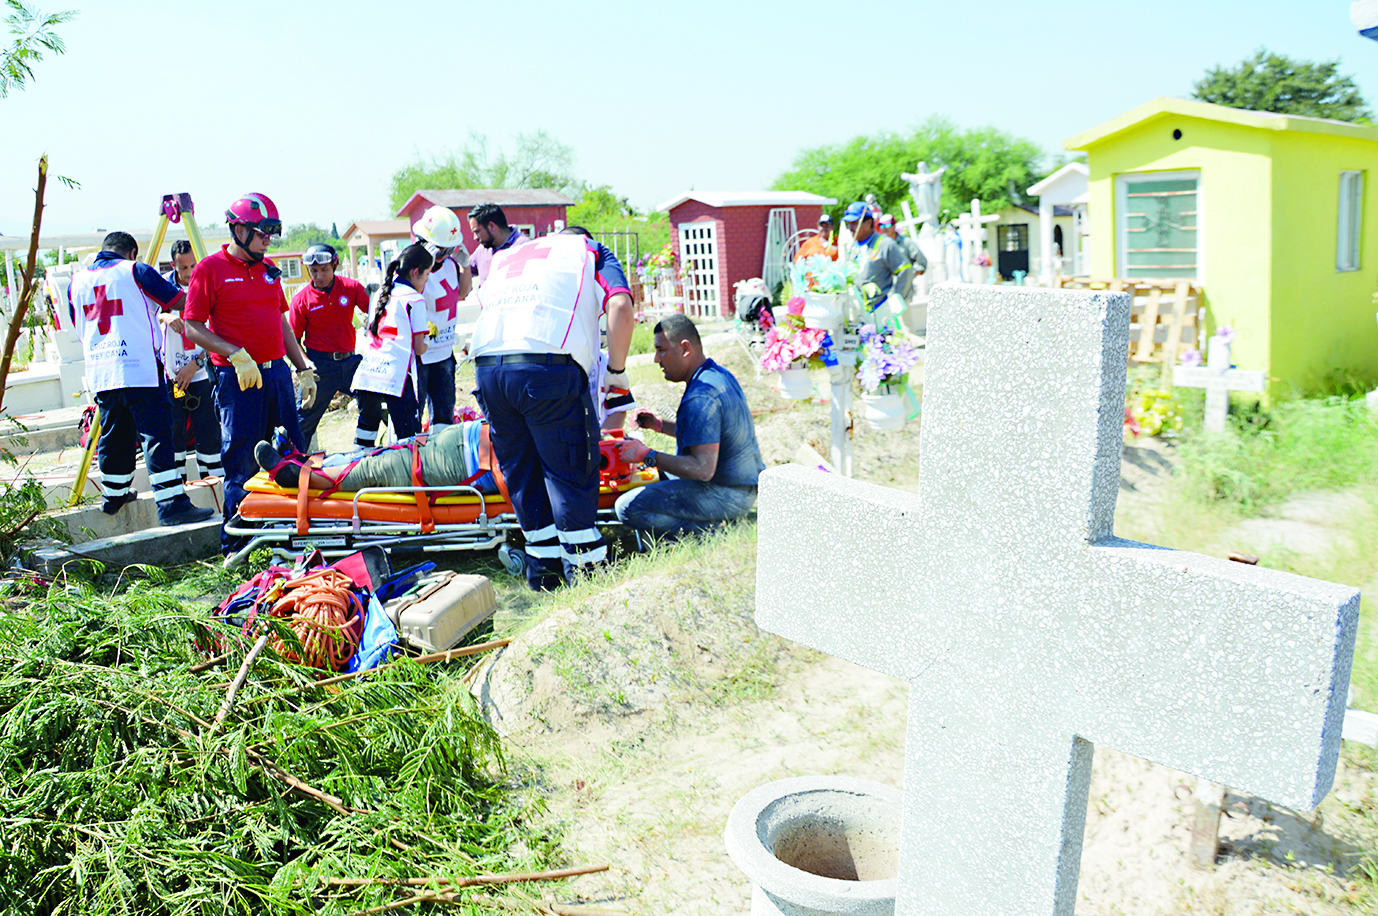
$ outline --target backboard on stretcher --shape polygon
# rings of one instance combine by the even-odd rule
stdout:
[[[402,547],[409,551],[485,550],[501,546],[521,529],[506,491],[486,494],[471,486],[457,486],[366,488],[356,492],[338,491],[323,497],[321,490],[311,490],[303,501],[297,489],[280,487],[263,471],[246,483],[247,494],[225,529],[228,534],[250,538],[247,545],[224,560],[227,569],[242,564],[252,550],[267,546],[282,557],[315,547],[326,557],[343,556],[367,546]],[[618,525],[613,506],[621,494],[659,479],[654,470],[610,466],[606,458],[611,440],[604,440],[605,465],[600,475],[598,524]],[[418,493],[441,494],[426,497],[427,506],[418,504]]]

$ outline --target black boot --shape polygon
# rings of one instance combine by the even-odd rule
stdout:
[[[212,508],[199,508],[193,505],[187,495],[183,494],[158,505],[157,509],[160,526],[174,526],[202,522],[207,520],[214,516],[215,512]]]

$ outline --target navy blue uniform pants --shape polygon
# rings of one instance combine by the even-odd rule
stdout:
[[[171,405],[165,388],[160,385],[155,387],[118,389],[96,393],[95,400],[100,412],[101,429],[97,443],[97,458],[102,480],[102,493],[107,501],[121,498],[132,493],[137,448],[141,443],[153,495],[159,504],[184,494],[179,470],[175,467],[175,450],[171,418]]]
[[[305,440],[309,443],[316,432],[319,422],[336,394],[351,392],[354,373],[363,358],[358,354],[351,354],[347,359],[335,360],[335,354],[308,348],[307,355],[315,365],[318,384],[316,398],[310,408],[298,409],[298,420]]]
[[[558,365],[510,363],[478,366],[475,396],[489,422],[494,452],[505,477],[526,542],[526,575],[532,589],[550,589],[573,577],[581,569],[606,558],[606,545],[596,528],[599,482],[599,426],[583,369],[574,363]]]
[[[190,382],[183,397],[174,397],[172,380],[168,380],[168,392],[171,403],[172,427],[176,453],[176,466],[184,481],[186,477],[185,465],[188,450],[193,449],[201,478],[224,476],[221,460],[221,435],[220,422],[214,399],[213,385],[209,379]]]
[[[376,392],[356,391],[359,407],[359,418],[356,430],[356,447],[372,448],[377,442],[377,432],[383,418],[383,409],[386,404],[389,419],[395,441],[417,435],[421,432],[420,411],[410,377],[407,378],[400,396],[384,395]]]
[[[293,374],[286,359],[272,361],[268,368],[260,367],[263,387],[240,390],[236,372],[232,366],[215,366],[215,397],[221,425],[222,461],[225,474],[224,517],[228,523],[233,517],[246,492],[244,486],[259,469],[254,457],[254,448],[259,441],[271,440],[274,429],[280,425],[284,428],[291,443],[300,452],[306,447],[297,418]],[[240,546],[222,530],[222,551],[228,554]]]
[[[455,379],[457,364],[454,356],[452,355],[444,360],[430,364],[420,363],[423,406],[429,405],[430,417],[430,433],[439,433],[445,426],[454,424],[456,393]]]

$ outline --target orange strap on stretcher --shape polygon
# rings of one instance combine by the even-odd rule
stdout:
[[[431,507],[430,494],[418,488],[414,493],[414,497],[418,510],[422,533],[429,533],[435,531],[435,522]],[[421,488],[426,486],[422,472],[420,456],[420,447],[425,444],[426,435],[418,435],[411,440],[410,449],[412,459],[411,466],[412,483],[414,487]]]
[[[309,527],[308,504],[310,495],[309,491],[310,475],[314,467],[313,462],[320,456],[316,455],[303,457],[299,470],[296,509],[297,513],[296,528],[298,535],[306,535]]]

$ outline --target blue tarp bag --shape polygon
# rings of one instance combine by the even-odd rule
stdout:
[[[347,670],[351,673],[372,669],[383,663],[398,643],[399,634],[377,597],[370,594],[365,617],[365,623],[359,649],[350,661]]]

